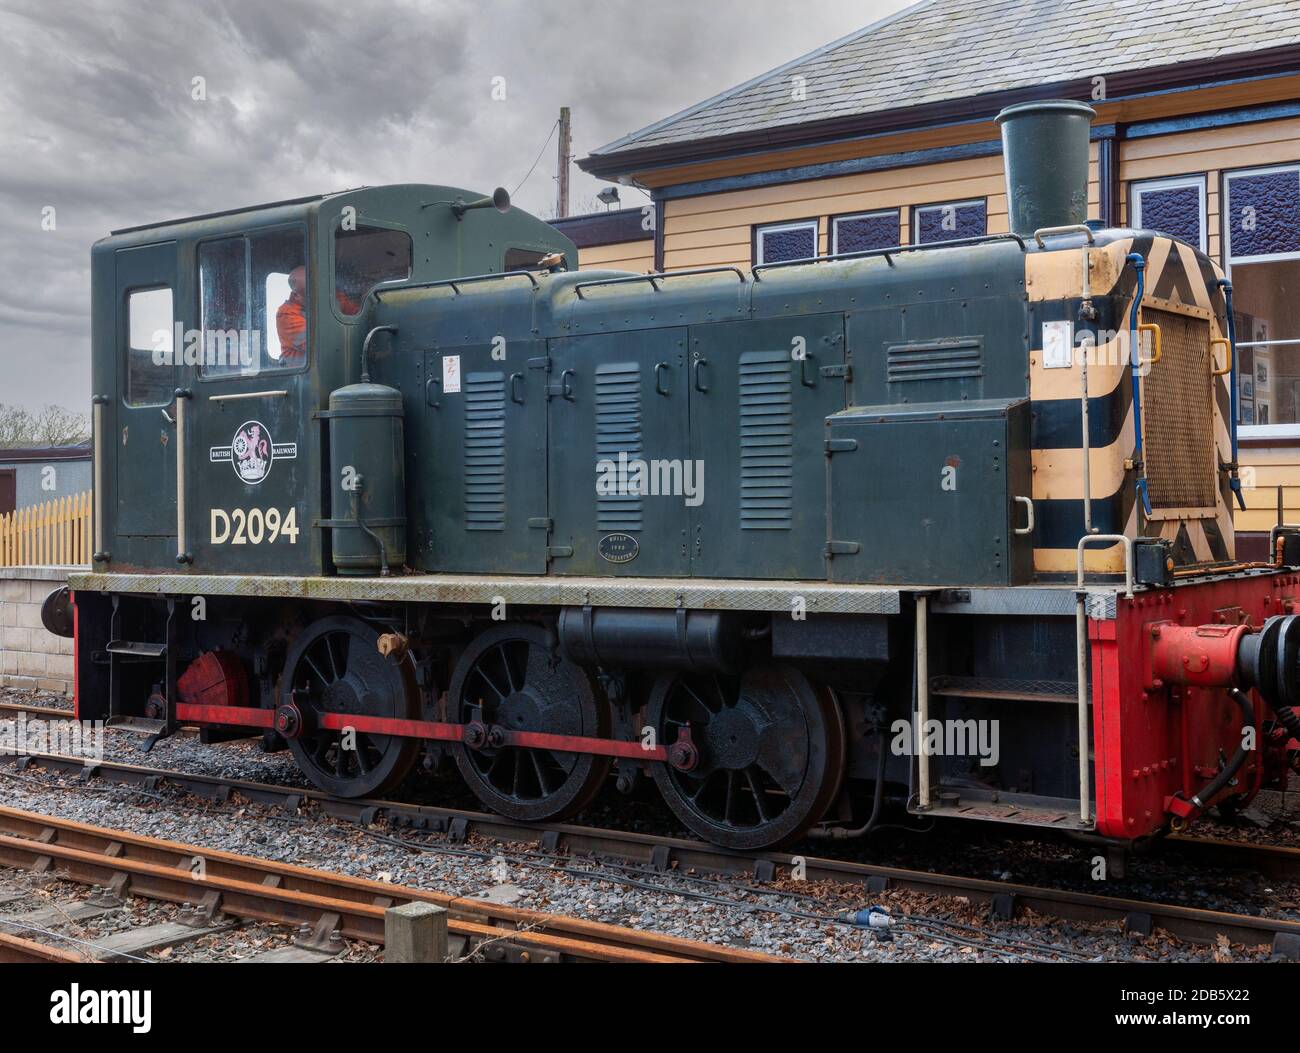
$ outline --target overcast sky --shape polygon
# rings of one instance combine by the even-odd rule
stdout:
[[[586,152],[906,6],[903,0],[529,0],[428,0],[422,2],[243,0],[174,3],[0,0],[0,38],[6,50],[0,84],[0,403],[85,409],[89,396],[89,253],[92,242],[118,227],[359,185],[414,181],[514,190],[532,166],[563,104],[572,107],[574,155]],[[517,204],[546,218],[554,214],[555,139],[514,197]],[[591,211],[600,184],[573,167],[573,211]],[[505,101],[491,99],[494,77],[505,77]],[[194,100],[194,77],[205,78],[206,100]],[[624,188],[624,205],[646,200],[637,191]],[[55,229],[41,229],[51,205]]]

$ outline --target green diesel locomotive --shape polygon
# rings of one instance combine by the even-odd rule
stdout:
[[[392,793],[417,764],[454,763],[483,804],[518,819],[555,820],[578,812],[610,781],[628,793],[649,777],[687,828],[719,844],[746,849],[872,830],[889,795],[919,813],[1038,825],[1131,843],[1284,782],[1295,756],[1296,635],[1289,614],[1300,536],[1279,525],[1269,563],[1235,562],[1231,508],[1237,484],[1231,286],[1199,250],[1152,231],[1101,229],[1086,220],[1088,107],[1070,102],[1025,105],[1003,114],[1012,233],[784,264],[647,274],[579,270],[572,243],[507,201],[434,185],[367,188],[115,232],[94,247],[95,564],[73,578],[79,715],[158,737],[185,723],[288,747],[314,784],[349,798]]]

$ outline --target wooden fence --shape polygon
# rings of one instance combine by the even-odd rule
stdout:
[[[92,492],[84,491],[78,494],[52,500],[0,516],[0,567],[39,565],[89,564],[91,555],[92,533]]]

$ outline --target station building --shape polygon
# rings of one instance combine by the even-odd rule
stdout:
[[[642,230],[638,208],[557,223],[579,244],[581,266],[665,270],[768,262],[1008,231],[1008,215],[999,132],[993,118],[1004,106],[1035,99],[1074,98],[1093,104],[1089,215],[1110,225],[1156,228],[1199,246],[1227,270],[1236,289],[1242,463],[1248,509],[1237,513],[1239,555],[1257,555],[1278,514],[1279,488],[1286,522],[1300,522],[1300,5],[1290,0],[1152,0],[1140,6],[1112,0],[926,0],[595,150],[578,164],[597,177],[645,188],[654,202],[653,230]]]

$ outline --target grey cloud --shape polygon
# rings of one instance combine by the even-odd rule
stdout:
[[[515,187],[535,158],[562,104],[573,109],[575,153],[579,155],[899,8],[903,0],[712,1],[448,0],[402,2],[274,0],[113,4],[104,0],[56,5],[44,0],[0,0],[0,36],[8,49],[0,77],[0,402],[84,408],[89,396],[89,251],[92,243],[117,227],[362,184],[425,180],[475,188]],[[538,215],[554,214],[554,140],[515,200]],[[574,209],[590,210],[600,184],[573,169]],[[491,80],[507,77],[507,101],[490,100]],[[57,208],[57,230],[41,230],[41,208]],[[190,98],[194,76],[206,77],[207,101]],[[637,190],[623,189],[624,204],[645,200]]]

